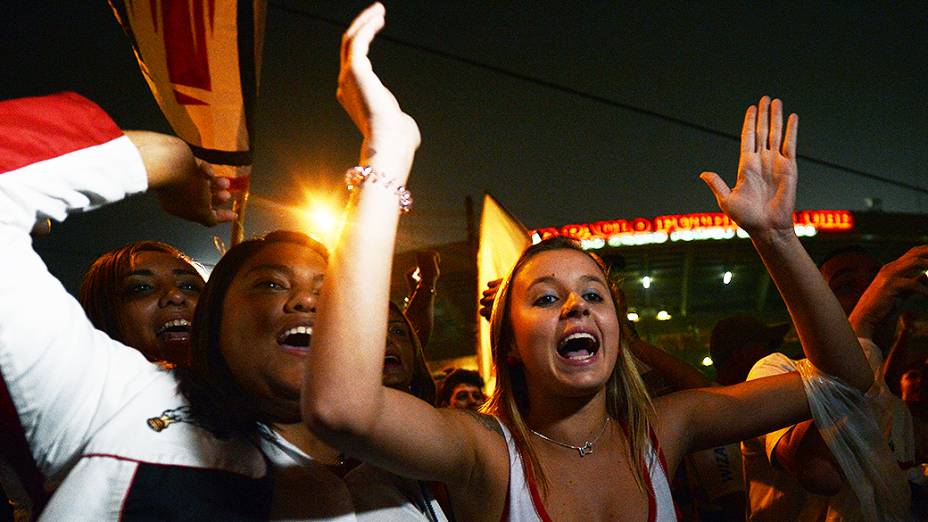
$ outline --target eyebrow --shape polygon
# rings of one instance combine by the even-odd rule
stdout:
[[[528,288],[530,289],[538,284],[547,283],[554,283],[558,280],[554,277],[549,275],[550,276],[542,276],[534,280],[529,284]],[[593,275],[589,275],[580,276],[580,281],[587,283],[591,282],[595,282],[601,284],[605,286],[606,284],[603,278]]]
[[[280,264],[263,264],[257,265],[249,269],[245,274],[251,274],[251,273],[263,270],[269,270],[283,272],[288,274],[292,274],[293,270],[289,266]]]
[[[245,273],[246,276],[258,271],[267,270],[281,272],[290,276],[294,275],[294,270],[288,265],[269,263],[254,266]],[[313,276],[312,281],[315,283],[323,282],[325,278],[325,273],[321,272]]]
[[[136,276],[154,276],[154,272],[148,269],[139,269],[128,272],[125,277]],[[170,272],[175,275],[186,275],[199,276],[199,274],[193,270],[189,269],[174,269]]]

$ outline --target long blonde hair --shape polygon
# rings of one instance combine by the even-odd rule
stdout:
[[[491,318],[491,343],[497,378],[496,388],[482,411],[501,417],[510,429],[521,456],[528,464],[543,489],[547,490],[547,482],[525,420],[529,407],[526,381],[522,366],[507,359],[514,346],[514,339],[510,317],[510,307],[512,283],[523,266],[538,253],[556,250],[573,250],[583,253],[596,262],[609,284],[610,295],[617,314],[620,309],[617,289],[609,277],[608,270],[600,258],[584,251],[576,241],[559,237],[555,237],[541,242],[526,249],[500,287],[496,296]],[[646,456],[654,415],[652,403],[629,350],[623,347],[619,351],[617,362],[606,385],[607,409],[609,416],[623,424],[627,433],[632,461],[632,474],[640,490],[645,491]]]

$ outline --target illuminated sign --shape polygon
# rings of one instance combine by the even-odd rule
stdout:
[[[613,247],[658,244],[670,241],[718,240],[749,237],[747,233],[721,212],[658,216],[654,218],[641,218],[610,220],[584,224],[571,224],[556,228],[551,227],[535,229],[530,232],[535,242],[552,237],[563,236],[579,240],[585,249],[596,249],[608,246]],[[798,237],[811,237],[822,231],[831,232],[842,232],[853,230],[853,214],[848,210],[805,210],[793,212],[793,220],[796,233]]]

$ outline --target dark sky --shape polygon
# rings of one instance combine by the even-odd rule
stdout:
[[[465,238],[464,197],[488,190],[529,226],[553,226],[604,219],[716,210],[714,200],[696,176],[708,168],[734,179],[738,142],[624,107],[634,107],[737,135],[744,109],[764,93],[783,98],[787,109],[800,114],[799,150],[804,155],[927,188],[924,164],[928,143],[926,88],[928,84],[928,9],[924,2],[901,3],[889,8],[873,3],[665,3],[630,6],[615,2],[441,2],[419,1],[388,2],[386,34],[393,40],[375,42],[372,56],[376,70],[421,127],[423,141],[410,183],[416,210],[401,221],[400,250]],[[342,197],[342,172],[356,162],[360,138],[333,98],[341,29],[364,2],[270,1],[257,117],[256,160],[248,225],[249,234],[300,224],[285,208],[303,205],[304,189]],[[5,2],[2,8],[0,99],[71,89],[98,101],[124,128],[168,129],[139,72],[125,38],[104,2]],[[142,198],[69,221],[38,245],[53,258],[81,268],[99,252],[133,239],[153,238],[169,241],[210,263],[210,234],[229,235],[225,228],[209,231],[160,215],[151,199]],[[928,196],[801,160],[798,208],[866,208],[865,197],[880,198],[887,212],[928,212]],[[588,94],[584,97],[466,62],[471,61]]]

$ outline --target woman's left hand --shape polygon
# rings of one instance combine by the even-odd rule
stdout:
[[[362,164],[377,154],[401,154],[410,161],[420,142],[420,134],[416,122],[402,110],[396,98],[383,84],[373,70],[368,54],[372,40],[385,24],[385,7],[378,2],[370,6],[357,16],[343,35],[341,49],[341,63],[338,83],[337,98],[364,137],[365,143],[362,152]],[[399,176],[401,172],[392,172],[393,176]]]
[[[798,116],[794,114],[789,115],[784,138],[782,120],[782,102],[776,99],[772,101],[765,95],[757,105],[749,107],[745,116],[741,137],[741,152],[736,186],[732,189],[714,172],[704,172],[699,176],[713,192],[722,211],[749,233],[785,231],[793,228],[792,214],[794,209],[797,178],[796,148],[797,144]]]

